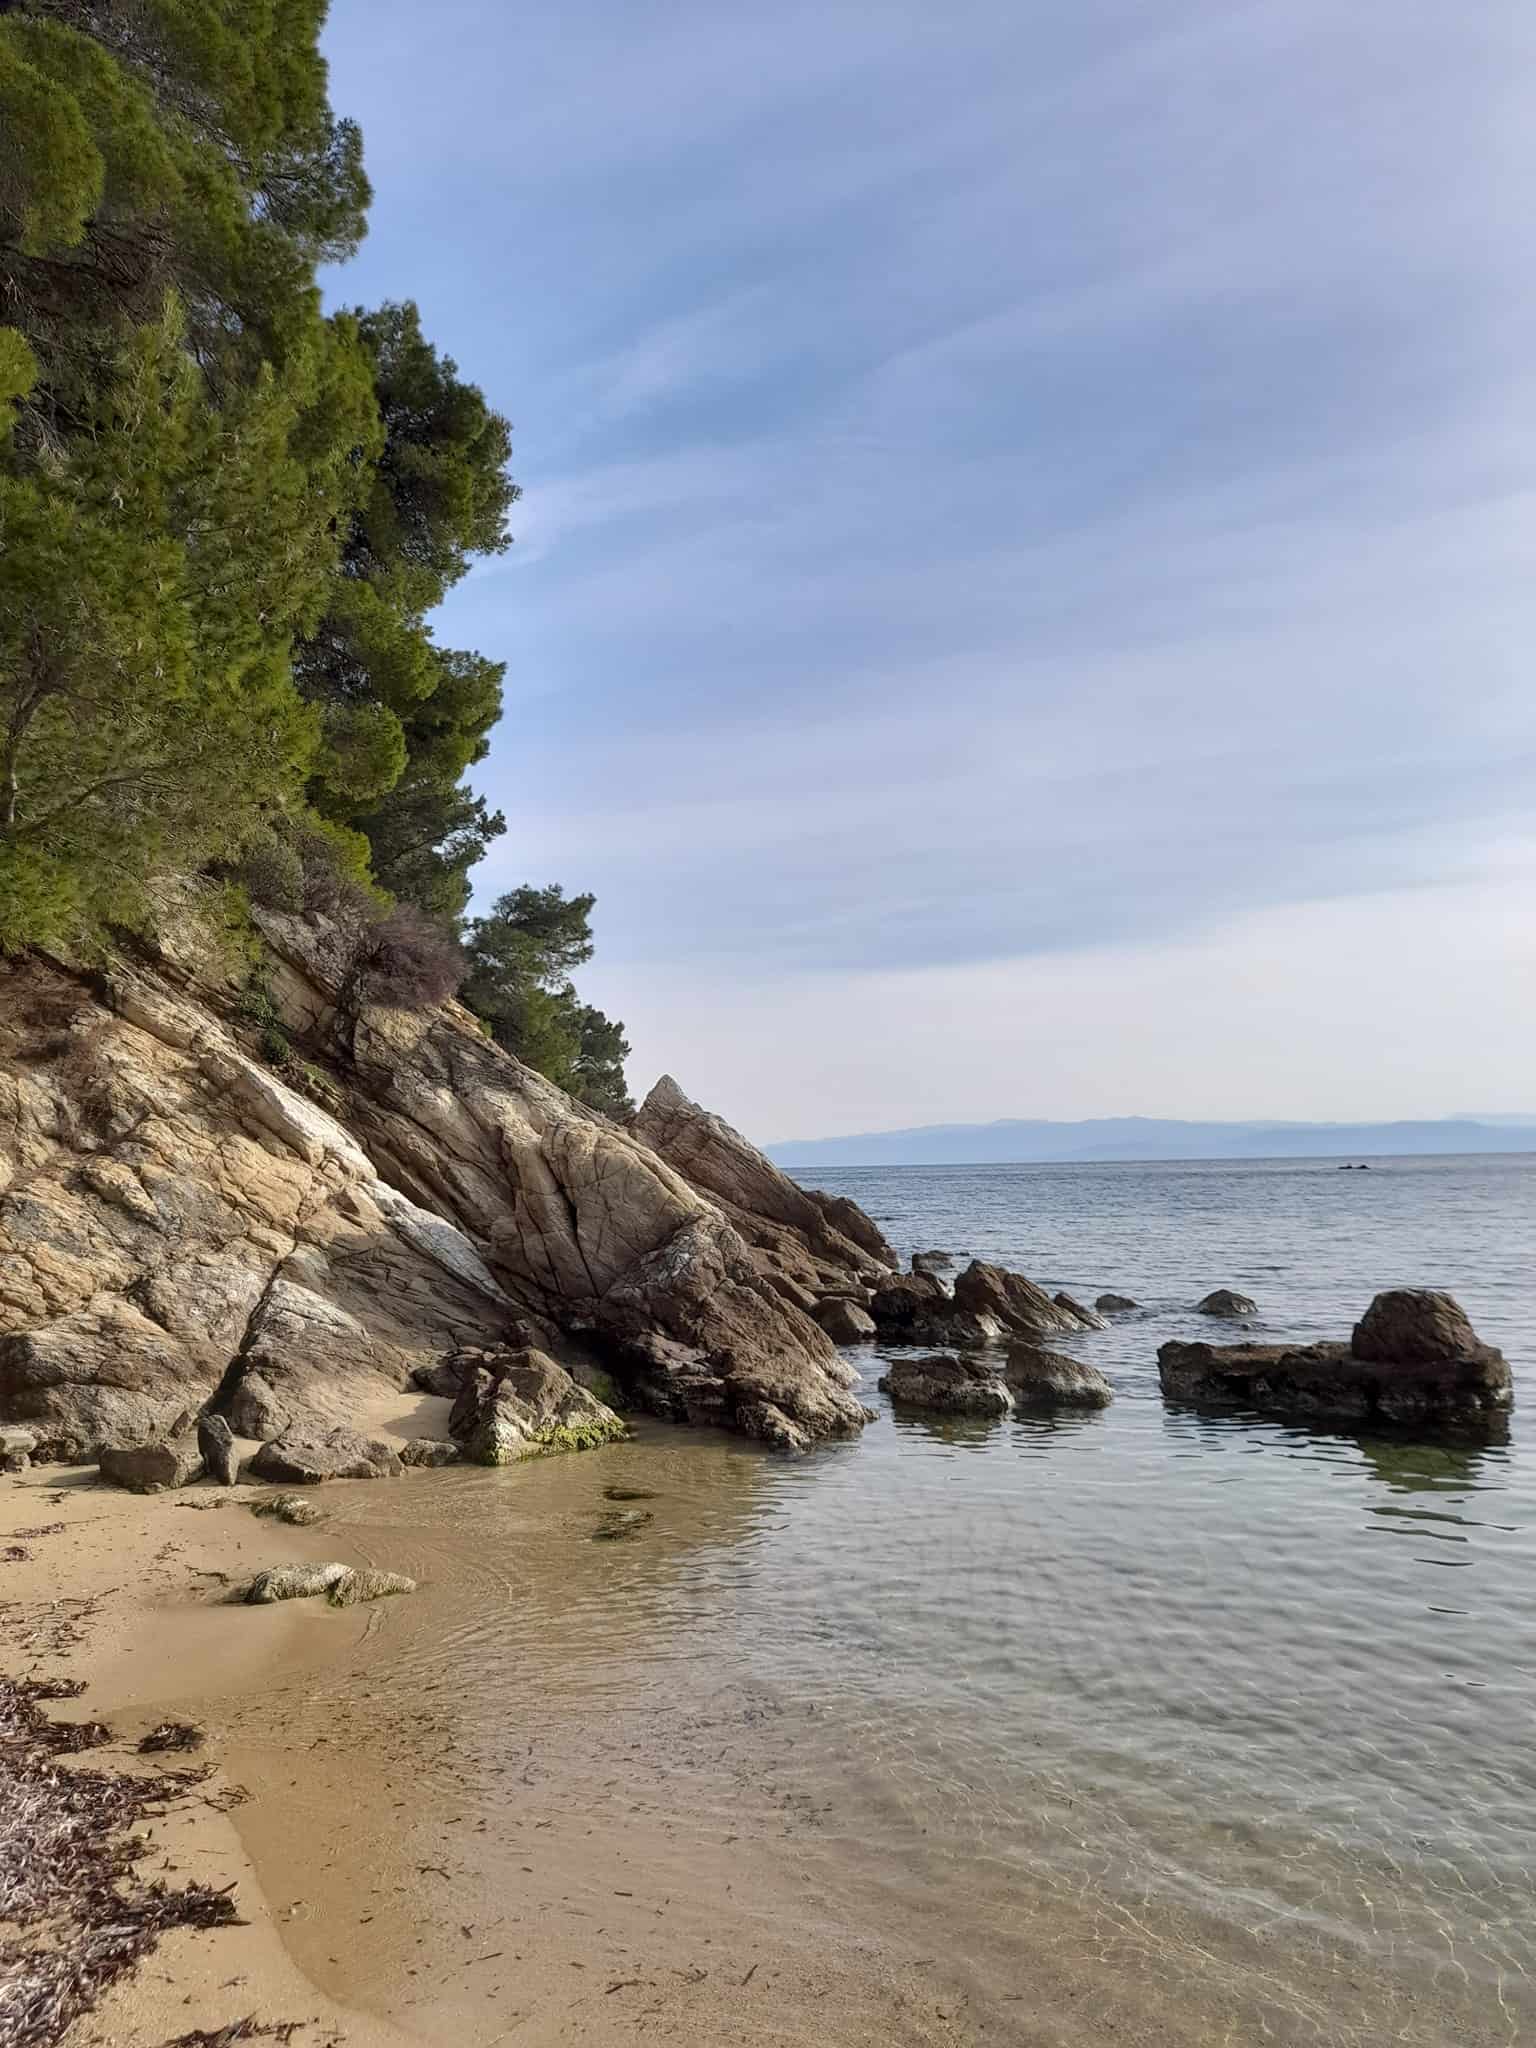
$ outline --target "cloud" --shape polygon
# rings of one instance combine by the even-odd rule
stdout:
[[[752,985],[769,1027],[803,985],[859,1032],[871,976],[951,977],[957,1067],[984,1073],[972,978],[1111,954],[1145,986],[1147,948],[1177,952],[1218,927],[1299,945],[1286,905],[1347,906],[1378,934],[1441,883],[1494,892],[1536,784],[1536,697],[1532,693],[1536,312],[1523,243],[1536,150],[1519,87],[1536,55],[1536,18],[1408,0],[1088,0],[1068,11],[985,4],[635,10],[598,0],[519,20],[452,0],[431,17],[391,1],[334,18],[335,96],[363,119],[379,193],[374,234],[343,295],[418,292],[431,327],[516,420],[519,546],[467,579],[444,612],[442,635],[508,660],[508,714],[479,778],[511,826],[481,873],[482,895],[530,876],[597,890],[602,944],[646,1044],[679,1022],[667,986]],[[1143,1046],[1103,1047],[1105,1103],[1167,1111]],[[813,1132],[847,1090],[802,1072],[803,1110],[766,1125]],[[1339,1073],[1371,1085],[1372,1063],[1339,1034]],[[893,1078],[885,1122],[916,1121]],[[1441,1051],[1425,1016],[1426,1076]]]

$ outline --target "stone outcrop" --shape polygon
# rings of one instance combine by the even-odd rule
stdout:
[[[1133,1298],[1118,1293],[1108,1292],[1098,1295],[1094,1304],[1096,1310],[1103,1316],[1132,1311],[1138,1308],[1139,1304]]]
[[[1061,1353],[1034,1345],[1011,1346],[1003,1378],[1018,1408],[1043,1409],[1062,1407],[1103,1408],[1110,1404],[1114,1393],[1107,1379],[1097,1368]]]
[[[1450,1296],[1422,1290],[1399,1290],[1377,1296],[1348,1343],[1214,1345],[1204,1342],[1166,1342],[1158,1352],[1159,1378],[1165,1397],[1197,1404],[1352,1423],[1476,1427],[1501,1417],[1512,1405],[1511,1375],[1501,1352],[1478,1341],[1466,1316]]]
[[[1257,1313],[1257,1304],[1252,1298],[1230,1289],[1217,1289],[1206,1295],[1196,1306],[1196,1312],[1210,1316],[1230,1318],[1241,1318]]]
[[[848,1199],[803,1189],[721,1118],[692,1103],[671,1076],[663,1076],[650,1091],[629,1125],[632,1133],[718,1207],[757,1254],[760,1270],[798,1305],[810,1308],[818,1298],[855,1284],[868,1288],[897,1267],[895,1255],[876,1225]]]
[[[1014,1410],[1014,1398],[996,1367],[971,1356],[940,1355],[916,1357],[893,1362],[878,1384],[896,1405],[920,1408],[931,1412],[991,1418],[1007,1415]]]
[[[534,1342],[581,1381],[585,1369],[608,1373],[626,1401],[678,1420],[719,1424],[793,1449],[863,1427],[854,1374],[808,1310],[833,1295],[860,1302],[894,1264],[878,1228],[846,1199],[809,1195],[669,1084],[655,1090],[630,1130],[584,1107],[495,1046],[454,1002],[413,1013],[350,1003],[337,934],[322,923],[261,911],[268,993],[294,1048],[280,1072],[267,1064],[241,1006],[249,959],[222,944],[205,896],[189,887],[169,906],[154,954],[137,953],[84,977],[34,955],[0,966],[0,1421],[32,1428],[40,1456],[77,1458],[163,1439],[178,1416],[207,1409],[264,1443],[296,1426],[345,1426],[460,1346]]]
[[[485,1354],[464,1373],[450,1418],[451,1433],[470,1462],[495,1466],[556,1452],[590,1449],[622,1439],[629,1433],[622,1419],[583,1387],[557,1362],[535,1349]]]

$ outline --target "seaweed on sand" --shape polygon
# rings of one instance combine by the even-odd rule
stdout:
[[[174,1927],[209,1928],[238,1922],[230,1892],[195,1883],[176,1889],[140,1878],[134,1867],[148,1846],[131,1832],[139,1822],[165,1812],[207,1777],[204,1769],[138,1776],[107,1770],[70,1768],[59,1760],[110,1739],[101,1723],[52,1721],[39,1703],[79,1695],[80,1684],[0,1678],[0,1921],[8,1930],[0,1945],[0,2038],[11,2048],[50,2048],[157,1944],[162,1934]]]

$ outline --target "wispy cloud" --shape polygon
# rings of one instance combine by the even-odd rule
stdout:
[[[600,0],[516,20],[459,0],[422,14],[391,0],[335,13],[336,96],[363,118],[380,193],[374,234],[346,295],[416,291],[434,329],[510,411],[518,428],[519,546],[460,587],[442,630],[509,660],[509,715],[481,776],[512,822],[484,884],[556,875],[599,892],[603,946],[650,1041],[677,1010],[657,989],[752,973],[761,1003],[805,973],[856,1030],[871,977],[1165,945],[1247,916],[1280,933],[1286,904],[1400,903],[1439,878],[1491,889],[1536,792],[1536,696],[1532,692],[1536,303],[1524,243],[1536,148],[1524,96],[1536,59],[1536,16],[1488,0],[1453,9],[1420,0],[1088,0],[1068,11],[969,0],[937,12],[903,4],[633,10]]]

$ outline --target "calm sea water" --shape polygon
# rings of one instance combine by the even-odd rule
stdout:
[[[451,1700],[450,1739],[412,1746],[413,1808],[441,1777],[457,1892],[444,1914],[477,1922],[514,1900],[523,1926],[556,1926],[574,1894],[528,1895],[542,1830],[578,1813],[584,1839],[735,1842],[736,1810],[767,1799],[784,1817],[796,1877],[761,1909],[780,1928],[801,1898],[812,1925],[878,1927],[892,1954],[953,1987],[911,2038],[980,2043],[1480,2044],[1536,2035],[1536,1157],[1380,1161],[1368,1175],[1310,1162],[847,1170],[830,1183],[879,1217],[895,1246],[993,1258],[1080,1296],[1126,1291],[1142,1309],[1069,1345],[1109,1374],[1117,1399],[1105,1413],[971,1425],[895,1416],[877,1391],[878,1350],[858,1355],[877,1418],[858,1443],[783,1462],[737,1441],[648,1426],[634,1445],[511,1471],[434,1474],[400,1488],[339,1489],[334,1514],[370,1553],[428,1582],[335,1682],[229,1710],[322,1754],[340,1725],[396,1729]],[[1190,1307],[1219,1284],[1254,1295],[1264,1336],[1342,1335],[1381,1286],[1447,1287],[1512,1361],[1520,1405],[1504,1443],[1386,1440],[1167,1410],[1158,1396],[1154,1354],[1162,1338],[1211,1328]],[[354,1991],[390,1966],[372,1920],[339,1942],[317,1925],[308,1964],[321,1976],[356,1960]],[[615,1477],[654,1489],[654,1523],[629,1544],[589,1540]],[[784,1981],[767,2020],[713,2038],[808,2042],[821,2036]],[[266,1805],[275,1883],[291,1878],[292,1830],[275,1793]],[[584,1900],[601,1926],[645,1891],[629,1874]],[[438,1910],[432,1886],[405,1871],[397,1888],[416,1916]],[[595,1998],[593,2024],[620,2029],[620,1995]],[[690,1880],[665,1882],[672,1914]]]
[[[1375,1161],[1371,1173],[1339,1173],[1336,1161],[845,1170],[828,1183],[874,1213],[902,1254],[932,1246],[999,1261],[1088,1300],[1104,1289],[1133,1295],[1141,1312],[1064,1345],[1106,1371],[1117,1399],[1104,1415],[973,1427],[894,1417],[886,1405],[855,1456],[789,1474],[770,1581],[817,1587],[818,1629],[792,1599],[777,1602],[772,1659],[831,1691],[850,1685],[871,1731],[886,1730],[884,1814],[891,1833],[966,1864],[1025,1870],[1070,1894],[1086,1884],[1257,1938],[1277,1974],[1273,2007],[1252,2022],[1302,2039],[1407,2027],[1426,1987],[1456,1988],[1449,2010],[1495,2038],[1536,2021],[1536,1262],[1536,1158]],[[1511,1361],[1520,1401],[1506,1442],[1475,1446],[1364,1437],[1165,1409],[1154,1357],[1165,1337],[1211,1333],[1190,1306],[1212,1286],[1235,1286],[1257,1300],[1256,1338],[1343,1336],[1377,1289],[1402,1283],[1448,1288]]]

